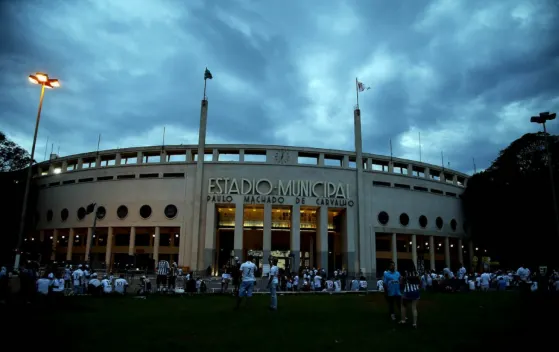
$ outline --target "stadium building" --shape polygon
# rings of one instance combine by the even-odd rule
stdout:
[[[43,241],[52,247],[52,259],[59,261],[91,261],[93,265],[114,267],[125,263],[147,268],[159,260],[166,259],[193,270],[222,267],[235,256],[243,258],[253,254],[261,267],[271,255],[278,257],[281,266],[296,270],[300,267],[346,268],[350,272],[373,274],[384,269],[388,261],[393,260],[403,269],[410,269],[415,262],[430,268],[463,262],[464,256],[473,254],[471,248],[461,242],[465,232],[460,196],[467,182],[468,175],[435,165],[360,152],[360,110],[355,110],[357,152],[336,150],[263,145],[205,145],[205,124],[208,100],[202,100],[200,145],[171,145],[110,150],[61,157],[55,156],[39,165],[34,180],[39,189],[36,205],[37,230],[26,234],[26,241]],[[87,214],[87,205],[96,203],[96,213]]]

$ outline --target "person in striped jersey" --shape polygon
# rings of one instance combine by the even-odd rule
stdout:
[[[160,260],[157,266],[157,271],[156,284],[158,291],[162,291],[161,290],[167,283],[167,275],[169,274],[170,268],[169,262],[165,260]]]
[[[407,320],[406,311],[407,307],[411,305],[411,307],[413,318],[413,328],[417,328],[417,319],[418,315],[417,310],[417,302],[420,298],[420,294],[421,280],[417,272],[406,272],[402,278],[403,288],[403,293],[401,307],[401,319],[400,324],[405,324]]]

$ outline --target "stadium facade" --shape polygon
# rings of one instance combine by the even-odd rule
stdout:
[[[111,267],[128,263],[146,267],[161,259],[166,259],[193,270],[221,267],[235,256],[243,258],[253,254],[262,266],[272,254],[280,259],[280,265],[296,270],[301,266],[322,267],[331,270],[344,267],[351,272],[374,274],[390,260],[395,260],[401,268],[410,268],[413,263],[423,263],[428,268],[463,262],[464,256],[473,254],[472,249],[462,243],[465,232],[460,196],[467,184],[468,176],[456,171],[420,162],[364,153],[324,149],[263,145],[171,145],[110,150],[53,158],[40,164],[34,181],[38,187],[36,231],[26,234],[26,241],[45,241],[52,247],[52,259],[59,261],[86,261]],[[86,211],[89,203],[96,203],[97,219]]]

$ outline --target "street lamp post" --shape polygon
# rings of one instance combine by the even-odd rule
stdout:
[[[14,265],[14,270],[19,268],[20,260],[20,249],[22,245],[26,218],[28,198],[29,198],[30,184],[32,177],[32,169],[39,126],[42,107],[45,89],[59,88],[60,86],[58,79],[50,79],[47,74],[39,72],[33,75],[29,75],[29,81],[33,83],[41,86],[40,100],[37,114],[34,134],[28,171],[26,181],[19,229],[17,246],[16,247],[16,253]]]
[[[556,223],[557,236],[559,236],[559,212],[556,193],[554,179],[555,181],[554,175],[551,151],[549,146],[547,133],[546,128],[546,121],[550,121],[556,119],[556,113],[543,112],[536,116],[531,117],[530,122],[534,123],[543,124],[544,142],[548,159],[548,164],[550,179],[554,210],[555,221]]]

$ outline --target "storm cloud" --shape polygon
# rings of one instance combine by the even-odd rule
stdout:
[[[203,93],[203,71],[207,65],[215,78],[208,82],[209,114],[207,143],[246,143],[291,145],[353,150],[353,108],[355,104],[355,77],[371,88],[360,95],[364,151],[389,155],[391,139],[394,156],[419,160],[418,136],[421,132],[422,160],[440,165],[442,152],[452,168],[471,174],[475,157],[478,169],[488,167],[499,151],[524,133],[537,131],[539,127],[529,123],[529,117],[541,111],[559,111],[559,6],[555,0],[525,1],[438,0],[430,1],[295,0],[275,1],[235,0],[79,0],[0,1],[0,82],[0,129],[29,151],[40,90],[27,82],[26,75],[41,70],[60,80],[63,88],[47,92],[44,103],[36,159],[43,160],[47,136],[61,156],[95,150],[99,133],[102,137],[101,149],[162,144],[162,128],[166,128],[165,144],[197,144],[200,103]],[[558,122],[551,122],[548,130],[557,134]]]

